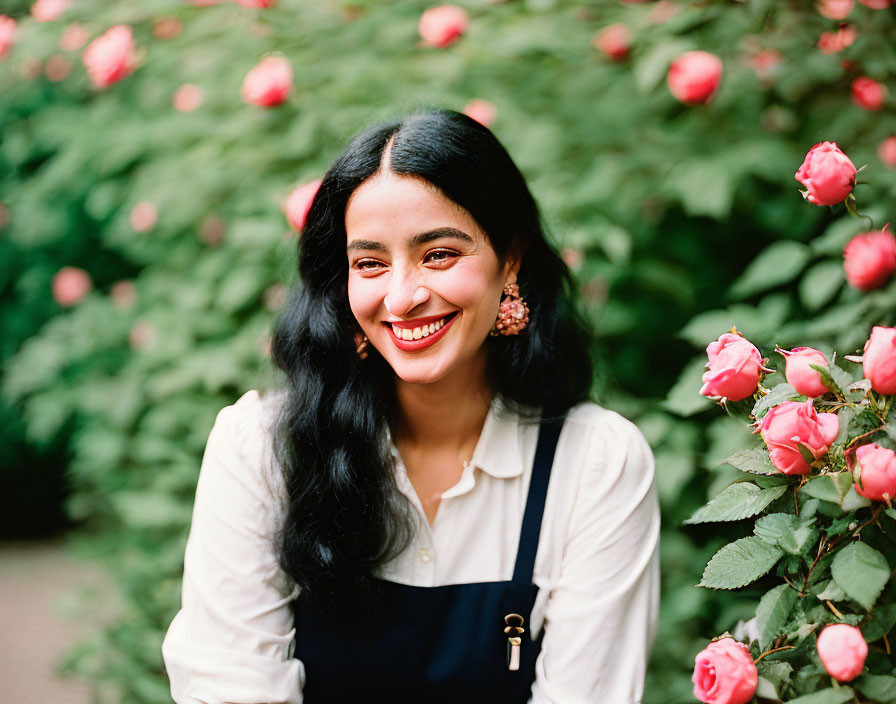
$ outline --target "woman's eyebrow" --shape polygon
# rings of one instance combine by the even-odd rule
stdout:
[[[408,240],[408,244],[410,248],[416,247],[438,239],[447,238],[459,240],[469,244],[475,244],[474,239],[468,234],[455,228],[449,227],[444,227],[417,234]],[[350,252],[357,249],[373,251],[386,251],[386,247],[381,242],[369,240],[354,240],[348,243],[346,251]]]

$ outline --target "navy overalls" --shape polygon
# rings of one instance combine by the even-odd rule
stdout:
[[[525,704],[529,701],[544,629],[534,642],[531,637],[531,611],[539,588],[533,584],[533,572],[550,472],[564,417],[545,416],[541,423],[512,580],[420,587],[378,579],[384,599],[373,617],[352,625],[338,626],[293,602],[296,630],[294,655],[305,664],[306,679],[303,693],[306,704],[373,701],[469,704]],[[507,625],[518,625],[518,619],[504,620],[509,614],[521,614],[525,631],[520,638],[518,670],[509,669],[510,650]]]

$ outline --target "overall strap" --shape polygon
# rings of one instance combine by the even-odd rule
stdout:
[[[545,501],[556,447],[566,414],[554,414],[544,409],[541,422],[520,535],[516,562],[512,581],[531,585],[533,576]]]

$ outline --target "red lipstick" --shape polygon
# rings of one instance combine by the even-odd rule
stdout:
[[[418,351],[429,347],[443,337],[457,316],[456,313],[451,313],[441,328],[425,337],[413,340],[407,340],[397,337],[392,329],[393,325],[401,329],[410,329],[445,319],[446,315],[420,318],[409,321],[404,321],[392,323],[384,321],[386,327],[391,340],[400,350],[408,352]]]

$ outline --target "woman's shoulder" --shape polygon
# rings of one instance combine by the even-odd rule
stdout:
[[[643,440],[643,435],[635,423],[616,411],[607,408],[592,401],[585,401],[574,406],[568,411],[566,423],[579,428],[595,438],[605,437],[620,440]]]

